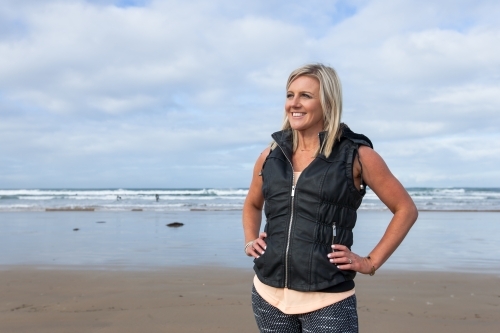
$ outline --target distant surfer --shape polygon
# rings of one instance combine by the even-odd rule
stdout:
[[[159,195],[157,194],[155,194],[156,202],[160,201],[159,200]]]
[[[116,199],[118,200],[116,201],[120,201],[122,199],[121,196],[117,195]]]

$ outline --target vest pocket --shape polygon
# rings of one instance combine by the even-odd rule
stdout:
[[[336,230],[336,223],[338,222],[333,222],[332,227],[332,245],[335,244],[335,238],[337,233]]]
[[[317,223],[315,227],[313,242],[321,244],[326,246],[330,246],[333,244],[337,243],[337,237],[339,229],[338,228],[338,222],[333,222],[333,224],[327,224]]]
[[[259,271],[262,276],[267,278],[270,274],[269,263],[266,264],[266,258],[268,254],[268,252],[272,250],[272,248],[269,243],[270,242],[266,242],[266,251],[261,255],[253,260],[255,267]]]
[[[258,258],[254,258],[253,262],[254,262],[256,268],[260,271],[262,275],[266,276],[268,275],[264,274],[265,261],[264,259],[265,253]]]
[[[255,258],[253,262],[255,266],[254,268],[258,270],[263,277],[266,278],[273,277],[274,280],[279,280],[283,278],[283,257],[282,253],[283,248],[276,246],[276,244],[273,240],[268,237],[266,240],[266,248],[265,253],[258,258]]]
[[[315,244],[311,256],[311,263],[312,261],[311,270],[311,284],[320,284],[326,281],[332,281],[337,273],[338,274],[339,270],[336,265],[330,262],[327,255],[332,252],[331,246],[320,244]]]

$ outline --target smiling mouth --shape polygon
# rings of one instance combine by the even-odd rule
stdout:
[[[300,117],[305,115],[305,113],[293,112],[292,111],[292,116],[295,117]]]

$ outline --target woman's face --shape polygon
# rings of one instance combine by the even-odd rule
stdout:
[[[317,133],[323,130],[324,123],[322,107],[320,101],[320,87],[319,82],[316,78],[308,76],[300,76],[291,83],[287,92],[287,96],[285,106],[285,110],[289,121],[292,128],[299,131],[313,131]]]

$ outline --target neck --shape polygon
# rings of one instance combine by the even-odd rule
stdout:
[[[318,148],[320,143],[318,133],[308,133],[307,135],[304,133],[298,132],[298,142],[297,149],[301,151],[314,151]]]

